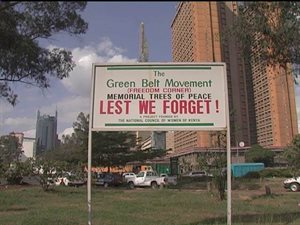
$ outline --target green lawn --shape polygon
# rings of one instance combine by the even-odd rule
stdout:
[[[221,202],[217,200],[214,194],[197,188],[191,189],[161,189],[157,190],[147,189],[142,189],[128,190],[122,187],[118,188],[110,188],[106,189],[97,187],[93,187],[92,192],[92,219],[93,225],[186,225],[209,224],[226,224],[226,201]],[[0,188],[0,225],[80,225],[87,224],[88,217],[87,213],[86,192],[86,187],[74,188],[76,187],[56,187],[53,191],[45,192],[39,187],[25,186],[19,187]],[[239,190],[233,190],[232,195],[232,224],[300,224],[300,208],[297,203],[300,202],[299,193],[294,193],[283,190],[281,184],[281,180],[270,180],[267,184],[271,186],[272,191],[272,195],[268,197],[264,195],[264,186],[266,182],[256,182],[260,185],[260,189],[248,190],[252,186],[240,186]]]

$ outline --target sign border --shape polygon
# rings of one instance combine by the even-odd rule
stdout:
[[[231,154],[230,131],[229,101],[228,92],[227,76],[226,63],[177,63],[171,62],[169,63],[138,63],[139,66],[144,65],[191,65],[224,66],[224,79],[225,85],[224,83],[225,105],[225,117],[226,123],[224,128],[218,128],[212,130],[220,130],[218,131],[226,130],[227,142],[227,147],[226,145],[227,153],[227,224],[231,225],[232,213],[232,198],[231,194],[232,190],[231,185]],[[94,108],[93,104],[94,102],[95,78],[96,67],[107,67],[108,65],[112,66],[129,65],[137,65],[137,63],[114,63],[106,64],[108,63],[102,64],[92,63],[92,78],[90,104],[89,134],[88,139],[88,171],[87,194],[88,218],[88,225],[92,225],[92,212],[91,189],[91,173],[92,151],[92,131],[110,131],[108,130],[96,129],[92,129],[92,124]],[[212,129],[197,129],[200,131],[209,131]],[[191,130],[186,128],[183,130],[189,131]],[[156,127],[153,126],[153,130],[159,130],[154,128]],[[120,129],[115,129],[113,131],[117,131]],[[179,131],[181,129],[175,129]]]
[[[113,123],[109,124],[107,128],[93,128],[94,120],[94,113],[95,91],[95,87],[96,73],[97,67],[105,67],[109,70],[135,70],[139,70],[143,69],[147,70],[152,69],[168,70],[177,69],[187,70],[204,69],[210,69],[215,66],[219,66],[223,67],[224,84],[225,104],[226,105],[227,80],[226,72],[226,63],[204,63],[190,62],[184,63],[180,62],[160,63],[155,62],[153,63],[93,63],[92,83],[91,98],[92,111],[90,113],[90,119],[92,122],[92,131],[149,131],[153,130],[162,131],[182,131],[186,130],[195,131],[212,131],[225,130],[228,124],[226,118],[226,108],[224,113],[225,119],[224,117],[225,127],[214,127],[214,122],[208,123],[182,123],[177,125],[164,123],[142,124],[141,123],[131,124],[130,123],[124,124]],[[136,128],[138,127],[144,127],[142,128]],[[128,129],[124,128],[127,127]]]

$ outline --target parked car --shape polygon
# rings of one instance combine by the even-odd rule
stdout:
[[[289,189],[294,192],[300,191],[300,175],[299,177],[291,178],[284,180],[283,185],[285,189]]]
[[[159,187],[165,187],[163,186],[167,185],[167,179],[164,177],[159,177],[155,171],[140,171],[136,176],[136,177],[128,179],[127,182],[128,187],[131,189],[132,189],[135,187],[151,187],[154,189],[158,188]]]
[[[169,184],[176,185],[177,183],[177,176],[169,176],[169,175],[165,173],[161,173],[160,176],[161,177],[165,177],[165,181]]]
[[[205,171],[193,171],[184,176],[191,177],[213,177],[213,175],[209,173],[208,173]]]
[[[122,176],[120,174],[114,173],[100,173],[96,175],[98,176],[97,177],[95,183],[98,186],[104,186],[105,188],[109,186],[117,186],[122,184]]]
[[[136,176],[136,174],[132,172],[127,172],[122,174],[123,180],[124,182],[128,182],[126,181],[131,178],[135,178]]]

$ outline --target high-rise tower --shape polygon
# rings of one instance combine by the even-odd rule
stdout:
[[[254,51],[245,58],[240,49],[234,37],[227,39],[220,38],[227,27],[233,24],[234,19],[238,19],[238,9],[237,2],[180,2],[177,7],[176,14],[171,25],[172,31],[172,51],[173,61],[182,62],[225,62],[227,69],[227,76],[229,101],[231,136],[231,144],[235,147],[241,140],[247,145],[260,144],[261,146],[280,147],[286,146],[298,132],[293,81],[291,76],[288,76],[278,65],[266,65],[260,57],[261,45],[260,47],[258,38],[251,47]],[[211,135],[206,132],[175,132],[175,149],[180,149],[194,147],[198,147],[213,146],[213,140]]]
[[[243,141],[249,146],[250,142],[249,122],[245,74],[245,70],[243,61],[239,47],[234,39],[226,40],[221,40],[221,36],[226,26],[232,24],[237,12],[237,4],[234,2],[180,2],[177,7],[176,14],[171,25],[172,35],[172,53],[173,61],[178,62],[226,62],[230,116],[231,138],[232,145],[237,145],[238,142]],[[175,132],[175,150],[197,147],[214,147],[216,144],[212,132],[190,132],[183,131],[179,132]]]
[[[36,132],[36,154],[40,154],[40,153],[54,148],[57,147],[58,140],[57,133],[57,112],[56,110],[55,116],[44,115],[40,116],[40,112],[39,109],[37,113]]]
[[[260,41],[261,36],[254,33],[251,46],[248,45],[248,51],[245,55],[245,63],[247,70],[247,86],[249,99],[251,100],[252,106],[251,110],[249,112],[250,118],[251,138],[258,144],[262,146],[279,146],[279,147],[288,145],[296,134],[298,134],[298,127],[296,110],[294,86],[293,77],[284,69],[278,65],[274,64],[267,64],[261,53],[265,50]],[[254,19],[251,12],[247,10],[243,12],[246,15],[249,22]],[[276,21],[276,17],[268,19],[272,20],[272,24]],[[267,50],[272,52],[272,50],[269,46]],[[286,69],[292,69],[287,64]]]

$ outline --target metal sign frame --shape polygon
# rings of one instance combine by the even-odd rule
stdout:
[[[93,64],[92,73],[90,111],[88,142],[88,171],[87,194],[88,218],[88,224],[92,225],[92,212],[91,189],[91,173],[92,151],[92,131],[118,131],[122,130],[127,131],[164,130],[200,130],[204,131],[217,130],[227,130],[227,224],[231,225],[231,173],[230,128],[228,94],[226,68],[226,63],[135,63],[119,64]],[[216,102],[215,108],[217,113],[221,110],[220,116],[215,113],[212,117],[206,116],[212,121],[217,118],[221,121],[218,126],[214,126],[213,122],[209,123],[205,122],[201,123],[180,123],[176,124],[159,122],[149,124],[144,122],[135,124],[129,123],[116,123],[113,116],[105,115],[106,117],[102,115],[95,115],[97,111],[95,101],[99,101],[99,97],[111,95],[103,85],[105,80],[97,79],[97,68],[109,68],[114,71],[113,74],[119,73],[116,71],[123,71],[123,76],[126,70],[136,71],[140,69],[142,76],[152,71],[152,77],[151,75],[143,79],[148,79],[151,85],[154,85],[159,82],[154,80],[159,77],[153,77],[153,72],[156,76],[162,74],[155,74],[155,71],[175,71],[179,69],[183,74],[186,70],[186,76],[181,77],[177,75],[175,79],[189,79],[190,71],[203,72],[204,69],[209,70],[217,67],[222,67],[222,74],[216,74],[207,72],[204,77],[211,76],[214,80],[212,81],[218,88],[212,89],[220,102]],[[154,102],[159,112],[152,112],[152,114],[159,113],[161,110],[159,105],[161,101]],[[132,84],[140,83],[141,76],[137,79],[131,76],[130,79],[136,80]],[[119,104],[115,112],[120,113],[120,102]],[[136,103],[129,102],[133,104],[132,109],[136,108]],[[111,123],[102,123],[101,119],[107,122],[111,120]],[[186,121],[186,117],[182,117],[182,122]],[[121,122],[126,121],[126,116],[124,119],[120,120]],[[124,86],[129,86],[128,80]],[[128,79],[125,75],[121,79]],[[96,84],[101,86],[100,91]],[[131,115],[130,113],[127,113],[127,117]],[[137,118],[137,115],[135,114],[133,118]],[[112,108],[114,106],[109,105],[108,107]],[[113,110],[109,112],[113,115]],[[102,71],[103,75],[105,72],[103,69]],[[220,80],[219,79],[214,76],[219,76]],[[127,107],[129,107],[129,103],[127,103]],[[219,103],[221,107],[218,109]],[[201,73],[198,77],[201,78]],[[197,92],[199,90],[193,90]],[[206,117],[202,115],[204,119]]]

